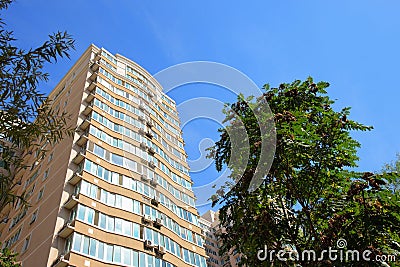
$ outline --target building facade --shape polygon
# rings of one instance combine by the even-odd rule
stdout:
[[[209,210],[201,216],[199,222],[205,236],[205,241],[204,245],[206,252],[208,256],[207,261],[207,267],[233,267],[237,266],[241,258],[240,254],[233,250],[228,253],[223,254],[225,255],[220,255],[219,248],[222,244],[218,239],[217,236],[222,230],[219,225],[219,213],[211,210]]]
[[[159,83],[145,70],[134,62],[120,55],[113,55],[104,49],[91,45],[49,95],[55,108],[65,110],[71,114],[71,123],[77,127],[75,135],[64,139],[54,146],[43,144],[43,149],[47,150],[45,159],[33,155],[26,161],[34,166],[20,175],[22,181],[20,190],[25,192],[31,206],[28,210],[12,210],[6,223],[0,224],[0,242],[18,253],[23,266],[149,266],[153,267],[192,266],[206,267],[206,253],[193,191],[175,102],[164,94]]]

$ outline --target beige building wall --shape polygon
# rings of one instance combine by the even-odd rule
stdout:
[[[74,136],[63,140],[53,147],[46,146],[47,153],[45,158],[39,159],[33,155],[26,161],[30,163],[37,162],[35,167],[22,173],[22,184],[20,190],[28,192],[31,206],[26,212],[19,209],[11,211],[9,221],[0,225],[2,243],[19,253],[23,266],[153,266],[206,266],[206,253],[193,191],[177,113],[174,101],[164,94],[158,82],[146,71],[134,62],[120,55],[113,55],[104,49],[91,45],[50,94],[49,98],[54,100],[54,107],[68,111],[71,115],[70,123],[78,128]]]
[[[209,210],[200,217],[200,223],[204,232],[205,236],[205,246],[206,254],[208,255],[207,264],[208,267],[233,267],[237,266],[240,261],[240,255],[233,250],[223,255],[219,255],[219,248],[222,244],[217,237],[218,233],[222,230],[219,225],[219,212]]]

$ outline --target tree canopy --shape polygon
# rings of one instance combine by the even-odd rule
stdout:
[[[364,261],[333,259],[320,253],[329,249],[357,250],[362,259],[362,251],[371,250],[370,258],[375,259],[376,255],[392,255],[400,252],[400,205],[398,192],[390,191],[390,186],[396,178],[396,173],[387,172],[379,174],[350,171],[356,166],[358,158],[356,153],[361,144],[351,137],[351,131],[368,131],[373,128],[349,119],[350,107],[335,111],[332,106],[334,102],[327,94],[328,82],[315,83],[311,77],[303,81],[297,80],[291,83],[284,83],[273,89],[265,84],[263,96],[251,102],[242,98],[225,110],[230,126],[221,130],[220,139],[211,150],[210,156],[215,159],[217,170],[221,170],[223,165],[229,162],[231,157],[242,157],[241,152],[237,155],[230,151],[231,141],[228,133],[241,121],[246,129],[250,142],[247,168],[243,174],[238,174],[233,167],[231,176],[234,182],[226,194],[221,193],[213,202],[222,204],[219,215],[222,230],[219,237],[222,242],[221,253],[228,253],[234,249],[242,255],[240,264],[250,266],[303,266],[379,266],[379,262]],[[274,159],[269,172],[265,173],[262,185],[253,192],[249,192],[248,187],[256,169],[261,151],[262,138],[268,140],[270,136],[261,136],[257,119],[252,112],[266,100],[269,104],[275,124],[276,142]],[[302,252],[310,253],[310,249],[316,252],[316,260],[302,256]],[[286,251],[285,260],[275,255],[281,250]],[[269,251],[265,259],[260,256],[266,247]],[[288,257],[288,252],[297,253],[299,257]],[[270,112],[266,112],[265,121],[269,120]]]
[[[26,204],[24,193],[16,195],[16,189],[20,182],[20,177],[15,176],[23,170],[31,168],[24,162],[28,155],[35,153],[39,159],[46,151],[39,149],[46,143],[54,144],[60,140],[66,135],[72,134],[73,130],[68,124],[68,114],[62,111],[56,110],[52,107],[52,101],[45,96],[40,90],[39,85],[49,80],[49,74],[44,71],[45,63],[54,63],[60,58],[69,57],[69,53],[74,47],[74,40],[65,32],[59,32],[49,35],[49,39],[37,48],[26,50],[14,46],[16,40],[13,36],[13,32],[6,29],[6,24],[0,16],[0,168],[0,219],[4,219],[4,208],[20,199]],[[4,12],[14,0],[0,0],[0,11]]]

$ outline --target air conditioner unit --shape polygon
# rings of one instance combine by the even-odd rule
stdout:
[[[153,169],[156,167],[154,163],[153,162],[149,162],[148,165],[150,167]]]
[[[158,206],[159,202],[160,201],[156,198],[158,197],[154,197],[151,201],[152,204],[156,206]]]
[[[157,186],[157,181],[155,179],[151,179],[150,182],[151,185],[155,187]]]
[[[164,247],[160,245],[158,245],[156,249],[157,249],[158,253],[162,255],[166,253],[166,251],[165,247]]]
[[[150,180],[148,176],[144,174],[141,175],[141,180],[146,181],[144,182],[148,182]]]
[[[141,142],[140,145],[140,146],[142,149],[146,149],[147,147],[146,143],[145,142]]]
[[[149,138],[153,138],[153,134],[149,131],[148,131],[144,134]]]
[[[150,147],[149,146],[148,151],[149,153],[154,155],[155,153],[155,152],[154,148]]]
[[[154,225],[157,226],[161,226],[162,225],[162,221],[161,218],[156,218],[155,222],[154,220]]]
[[[144,242],[144,246],[147,248],[152,248],[152,244],[151,240],[145,240]]]
[[[152,220],[151,216],[149,215],[144,215],[143,217],[143,221],[146,222],[151,222]]]

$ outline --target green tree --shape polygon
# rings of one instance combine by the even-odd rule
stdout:
[[[400,153],[398,153],[395,160],[389,163],[385,164],[381,171],[384,173],[395,173],[400,174]],[[400,179],[398,176],[396,180],[395,178],[394,180],[391,185],[390,184],[392,190],[395,192],[399,192],[400,190]]]
[[[19,267],[22,265],[16,260],[17,254],[13,252],[12,252],[7,248],[2,248],[4,249],[0,249],[0,266],[5,267]]]
[[[389,186],[396,177],[393,173],[374,174],[369,172],[361,173],[348,171],[355,166],[358,159],[356,152],[360,144],[350,136],[350,131],[367,131],[373,129],[349,119],[350,108],[344,108],[337,112],[331,107],[334,103],[327,94],[326,89],[330,84],[323,82],[313,83],[312,77],[303,82],[297,80],[289,84],[281,84],[277,89],[264,85],[265,94],[254,102],[240,98],[225,111],[231,126],[221,130],[220,139],[211,150],[210,156],[215,159],[217,170],[221,170],[223,165],[228,163],[231,157],[244,157],[241,151],[230,151],[231,141],[228,132],[234,132],[239,119],[248,133],[250,146],[247,167],[244,173],[240,175],[233,167],[231,177],[235,183],[231,188],[220,191],[219,196],[214,196],[214,204],[219,202],[222,206],[219,215],[222,231],[219,236],[222,242],[221,253],[228,253],[234,249],[242,255],[241,264],[248,266],[300,266],[371,266],[379,266],[378,262],[356,261],[339,261],[331,260],[327,255],[321,260],[308,260],[308,250],[314,250],[318,259],[324,249],[337,248],[337,241],[344,238],[347,242],[346,249],[359,251],[361,258],[363,250],[371,250],[371,260],[377,255],[399,253],[400,213],[399,195],[390,190]],[[271,136],[261,136],[257,120],[252,111],[266,100],[274,114],[272,119],[267,111],[263,121],[275,120],[276,145],[273,162],[269,172],[265,174],[263,183],[255,192],[249,192],[248,187],[257,167],[263,139],[269,140]],[[295,254],[285,254],[286,261],[279,260],[276,254],[281,249],[299,252],[299,260]],[[263,260],[265,245],[269,251],[265,260]],[[274,250],[275,254],[269,254]]]
[[[5,209],[20,199],[26,204],[24,193],[16,194],[17,187],[20,183],[20,177],[15,176],[23,170],[31,167],[26,164],[25,159],[30,155],[37,152],[38,158],[43,156],[46,152],[39,149],[46,143],[55,144],[67,134],[71,135],[73,131],[68,125],[68,117],[66,113],[53,109],[51,101],[39,90],[39,84],[48,81],[49,74],[43,71],[45,63],[55,63],[58,58],[69,57],[69,51],[74,48],[74,40],[65,32],[58,32],[49,36],[49,40],[45,41],[39,48],[24,50],[14,46],[15,39],[12,32],[6,29],[4,21],[0,17],[0,168],[0,220],[7,216]],[[5,11],[14,0],[0,0],[0,11]]]

